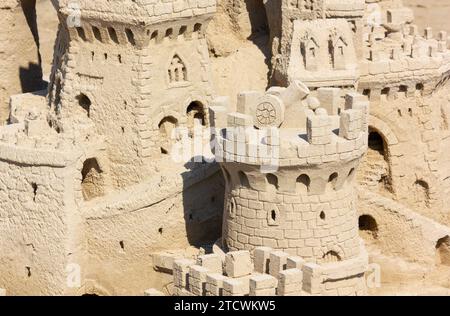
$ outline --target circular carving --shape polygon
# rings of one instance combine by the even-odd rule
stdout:
[[[276,110],[272,104],[267,102],[264,103],[260,104],[259,104],[257,109],[257,113],[256,115],[259,123],[263,125],[271,125],[275,122],[276,118]]]
[[[259,128],[272,127],[279,127],[284,120],[284,106],[281,100],[277,96],[271,95],[266,95],[258,101],[255,111],[255,126]]]

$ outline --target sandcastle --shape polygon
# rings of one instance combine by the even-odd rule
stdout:
[[[422,36],[413,22],[413,12],[396,0],[365,1],[305,0],[223,1],[207,0],[77,0],[53,0],[60,21],[48,89],[22,94],[0,82],[9,100],[9,122],[0,128],[0,234],[0,285],[0,295],[206,295],[210,296],[321,295],[365,295],[375,290],[367,286],[369,259],[409,262],[428,268],[450,265],[450,166],[445,149],[450,145],[448,85],[450,74],[450,55],[448,34],[427,28]],[[226,14],[238,30],[250,9],[265,11],[264,16],[254,17],[254,33],[267,34],[270,48],[270,85],[265,91],[251,90],[228,96],[216,95],[207,36],[208,26],[217,14]],[[205,145],[195,137],[206,136],[207,150],[190,158],[198,163],[174,161],[175,150],[183,142]],[[0,32],[0,53],[10,50],[9,32]],[[18,2],[10,1],[0,8],[10,21]],[[209,151],[215,159],[213,163],[202,155]],[[8,69],[4,59],[0,59],[0,69]],[[218,4],[227,10],[217,12]]]

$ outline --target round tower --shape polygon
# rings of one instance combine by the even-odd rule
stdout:
[[[273,87],[264,94],[256,92],[244,92],[239,95],[236,109],[232,109],[229,101],[225,98],[217,98],[210,110],[212,122],[215,128],[214,152],[221,165],[226,181],[226,200],[223,231],[223,246],[229,250],[251,250],[257,247],[264,246],[298,255],[310,262],[319,263],[338,262],[357,258],[364,252],[358,233],[357,213],[355,207],[355,174],[360,160],[367,148],[368,99],[359,94],[348,94],[343,98],[340,89],[327,88],[316,90],[314,98],[308,89],[298,81],[287,88]]]

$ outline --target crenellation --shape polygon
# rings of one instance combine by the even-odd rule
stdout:
[[[256,268],[250,270],[247,275],[226,276],[227,272],[226,268],[220,273],[206,273],[206,280],[203,284],[205,291],[200,294],[197,286],[188,289],[182,284],[178,283],[179,277],[174,273],[175,295],[185,295],[189,293],[195,295],[218,296],[276,296],[331,295],[330,290],[340,291],[338,295],[363,295],[365,292],[363,275],[367,264],[367,254],[364,250],[357,258],[343,262],[334,262],[321,265],[309,262],[301,257],[290,255],[282,251],[273,250],[267,247],[258,247],[252,253],[251,266]],[[174,263],[174,271],[177,271],[177,266],[191,264],[188,283],[192,282],[196,285],[199,281],[198,277],[202,278],[206,270],[198,266],[191,260],[179,260]],[[237,253],[234,262],[235,266],[248,266],[248,252]],[[268,268],[262,272],[256,270],[260,263],[262,258]]]

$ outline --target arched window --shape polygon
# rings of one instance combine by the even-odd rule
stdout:
[[[87,201],[100,196],[104,195],[104,180],[103,173],[98,163],[97,159],[93,158],[89,158],[83,163],[83,167],[81,171],[82,177],[81,186],[84,199]]]
[[[278,188],[278,177],[273,174],[267,174],[266,177],[267,186],[269,191],[276,191]]]
[[[359,223],[359,227],[360,233],[364,239],[368,239],[370,240],[379,238],[378,237],[378,225],[376,221],[372,216],[368,215],[363,215],[361,216],[360,216],[358,221]]]
[[[336,187],[338,179],[338,173],[334,172],[336,173],[332,173],[329,177],[327,186],[328,190],[336,190]]]
[[[136,45],[134,34],[132,30],[127,28],[125,31],[127,38],[129,43],[134,46],[135,45]]]
[[[414,189],[415,193],[414,196],[416,200],[416,206],[419,208],[424,207],[429,208],[430,206],[430,189],[428,183],[422,180],[416,180],[414,184]]]
[[[113,28],[109,27],[108,30],[109,36],[111,40],[117,44],[119,44],[119,41],[116,30]]]
[[[178,124],[178,122],[174,117],[170,116],[163,119],[162,119],[158,126],[160,131],[161,151],[162,154],[169,154],[170,152],[174,137],[173,133]]]
[[[81,94],[76,97],[78,104],[85,113],[86,113],[87,117],[90,117],[91,113],[91,107],[92,103],[90,99],[85,95],[81,93]]]
[[[244,172],[240,171],[239,170],[239,175],[240,185],[244,187],[249,188],[250,186],[248,178]]]
[[[303,174],[298,177],[296,181],[296,191],[302,193],[300,194],[305,194],[309,192],[311,182],[309,176],[305,174]]]
[[[404,93],[406,95],[408,92],[408,86],[404,85],[400,85],[399,90],[400,93]]]
[[[194,25],[194,32],[201,32],[202,30],[202,24],[198,23]]]
[[[187,71],[186,67],[184,63],[178,55],[175,55],[172,59],[168,70],[169,82],[172,84],[177,83],[184,82],[188,81],[187,72]]]
[[[179,35],[184,35],[187,31],[187,26],[181,26],[179,30]]]
[[[159,34],[158,30],[155,30],[151,35],[151,40],[156,40]]]
[[[100,30],[97,27],[93,26],[92,25],[92,29],[94,36],[96,39],[97,40],[101,42],[102,42],[102,38]]]
[[[324,254],[322,259],[324,263],[331,263],[338,262],[342,260],[340,255],[335,251],[330,251]]]
[[[443,265],[450,266],[450,238],[449,236],[445,236],[437,241],[436,246],[436,263],[439,265]]]
[[[193,101],[195,102],[191,102],[187,108],[186,112],[188,119],[188,126],[191,130],[193,127],[200,126],[205,126],[207,125],[206,118],[206,112],[204,108],[203,104],[198,101]]]
[[[87,40],[85,32],[83,28],[82,27],[78,27],[76,28],[78,36],[82,41],[86,41]]]

